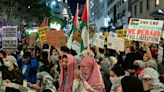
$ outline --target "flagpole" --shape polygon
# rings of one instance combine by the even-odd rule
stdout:
[[[90,31],[89,26],[89,0],[86,0],[87,10],[87,16],[88,18],[87,23],[88,25],[87,24],[88,30],[89,31]],[[89,43],[89,36],[88,39],[88,48],[90,48]]]

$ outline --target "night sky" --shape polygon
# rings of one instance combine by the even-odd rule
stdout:
[[[78,3],[80,4],[78,5],[83,5],[84,4],[86,0],[68,0],[68,3],[70,7],[72,14],[73,15],[74,15],[76,10],[77,4]]]

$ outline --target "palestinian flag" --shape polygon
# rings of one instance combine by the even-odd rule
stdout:
[[[82,50],[84,50],[85,47],[86,49],[89,45],[89,31],[87,30],[88,28],[88,15],[87,4],[88,6],[87,0],[86,1],[86,2],[84,6],[82,17],[82,22],[80,24],[80,29],[82,30],[81,35],[81,40],[82,38],[81,44],[82,44],[84,45],[80,45],[82,46],[81,49]]]

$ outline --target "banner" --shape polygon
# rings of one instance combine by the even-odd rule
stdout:
[[[47,31],[46,33],[47,43],[53,46],[66,46],[66,37],[63,31]]]
[[[127,32],[127,30],[125,29],[120,29],[122,30],[117,30],[116,33],[117,33],[117,37],[122,38],[124,38],[125,40],[125,46],[129,46],[132,45],[132,40],[126,39]]]
[[[99,33],[96,33],[93,38],[93,44],[94,46],[98,46],[98,47],[103,49],[104,47],[105,42],[104,44],[105,41],[105,37]]]
[[[159,62],[162,62],[163,58],[163,48],[160,46],[159,45],[158,52],[158,58]]]
[[[140,19],[132,19],[134,18],[130,19],[128,30],[127,34],[127,38],[132,40],[141,41],[146,41],[152,43],[158,44],[160,40],[160,36],[162,29],[163,25],[163,21],[156,20]]]
[[[18,44],[17,37],[17,26],[3,26],[2,29],[3,29],[2,34],[2,48],[5,49],[16,49]]]
[[[46,32],[48,31],[48,27],[46,26],[38,29],[40,41],[42,43],[47,43]]]
[[[112,37],[109,36],[107,42],[107,48],[111,49],[116,50],[116,49],[122,52],[124,52],[125,44],[125,39],[122,38]]]

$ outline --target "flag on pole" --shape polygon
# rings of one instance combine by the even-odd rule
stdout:
[[[81,33],[78,29],[77,31],[78,19],[78,4],[77,7],[76,12],[74,16],[73,30],[73,42],[75,40],[80,43],[81,39],[80,35],[81,37]]]
[[[84,44],[80,46],[82,46],[81,49],[82,50],[84,50],[85,47],[86,49],[89,45],[89,33],[88,28],[89,24],[88,26],[89,22],[88,19],[89,21],[88,16],[88,0],[86,0],[86,2],[84,6],[82,17],[82,22],[80,24],[80,29],[82,30],[81,34],[82,42],[80,43]]]

